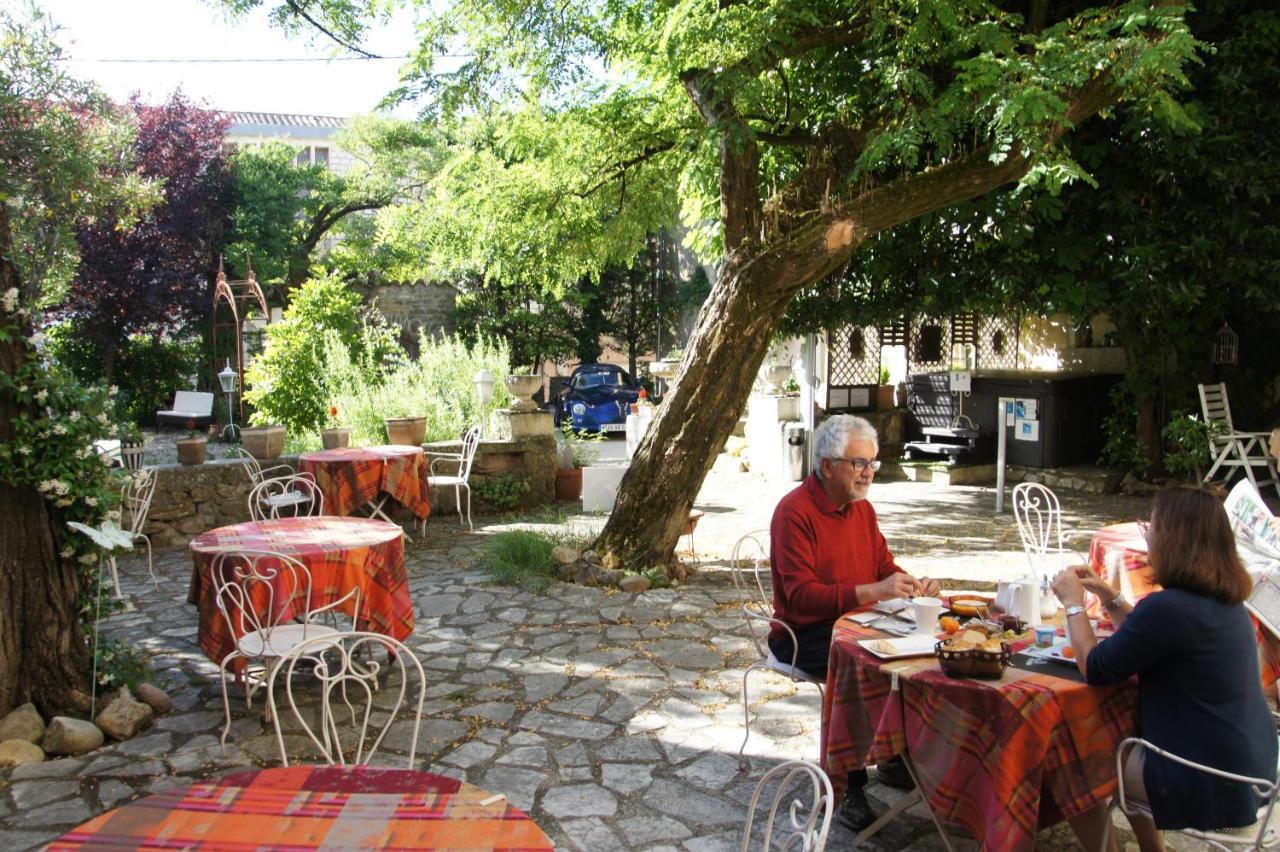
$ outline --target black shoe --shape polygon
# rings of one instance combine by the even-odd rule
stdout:
[[[896,756],[876,766],[876,781],[887,786],[903,790],[912,790],[915,785],[902,757]]]
[[[877,818],[870,805],[862,788],[850,788],[846,793],[845,797],[835,813],[835,818],[838,823],[856,834],[870,826]]]

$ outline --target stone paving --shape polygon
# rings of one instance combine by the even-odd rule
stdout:
[[[724,560],[738,535],[766,525],[777,498],[794,486],[718,469],[708,480],[697,503],[707,514],[695,533],[702,569],[682,587],[635,594],[556,584],[542,594],[491,585],[478,567],[478,551],[493,534],[514,525],[548,529],[568,523],[584,535],[603,521],[601,517],[548,512],[518,521],[483,518],[473,534],[462,533],[451,517],[434,518],[406,554],[418,625],[409,641],[428,670],[428,701],[421,729],[418,765],[506,794],[566,850],[736,850],[754,784],[769,767],[788,757],[817,758],[820,706],[816,690],[764,674],[754,674],[750,770],[739,774],[735,757],[742,737],[741,674],[753,657]],[[171,551],[158,557],[161,591],[146,582],[145,564],[132,557],[119,564],[130,609],[103,624],[105,634],[126,637],[148,651],[177,708],[147,732],[89,755],[0,771],[0,848],[34,848],[91,816],[140,796],[240,767],[279,765],[272,729],[262,721],[260,692],[250,713],[232,690],[234,724],[226,752],[217,745],[223,716],[216,667],[196,646],[195,610],[185,602],[191,561],[185,551]],[[1010,516],[994,517],[990,489],[879,482],[872,492],[887,538],[909,568],[970,587],[1020,569],[1023,558]],[[1135,499],[1063,496],[1068,528],[1084,530],[1144,514],[1147,502]],[[929,850],[943,848],[918,804],[866,848]],[[1041,834],[1040,847],[1075,848],[1071,833],[1060,825]],[[874,783],[868,793],[883,806],[900,794]],[[848,848],[849,834],[834,826],[829,849]],[[1073,547],[1087,547],[1088,532],[1072,535]]]

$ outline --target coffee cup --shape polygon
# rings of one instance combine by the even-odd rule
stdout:
[[[942,601],[934,597],[916,597],[912,600],[917,633],[926,634],[935,634],[938,630],[938,618],[942,608]]]

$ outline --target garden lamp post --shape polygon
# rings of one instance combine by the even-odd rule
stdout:
[[[476,387],[477,397],[480,404],[481,414],[481,436],[484,436],[487,417],[487,407],[493,397],[495,378],[494,374],[486,369],[480,369],[475,375],[473,380]]]
[[[228,415],[228,422],[221,432],[221,437],[225,440],[238,441],[240,437],[240,428],[234,423],[233,412],[233,397],[235,393],[238,377],[237,372],[230,367],[228,357],[224,369],[217,374],[222,390],[227,395]]]

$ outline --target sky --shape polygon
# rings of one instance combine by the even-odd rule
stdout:
[[[70,59],[69,69],[77,78],[94,80],[114,99],[122,101],[138,91],[147,103],[163,102],[179,85],[187,96],[212,108],[229,111],[258,111],[344,116],[371,112],[385,93],[395,86],[402,59],[378,61],[332,61],[332,42],[322,36],[312,40],[300,33],[292,37],[271,26],[263,9],[231,21],[213,0],[39,0],[41,6],[61,29],[56,38]],[[369,35],[362,47],[381,56],[404,56],[416,42],[412,18],[405,12]],[[327,60],[304,62],[112,62],[103,60],[303,59]],[[397,108],[396,115],[412,117],[413,106]]]

